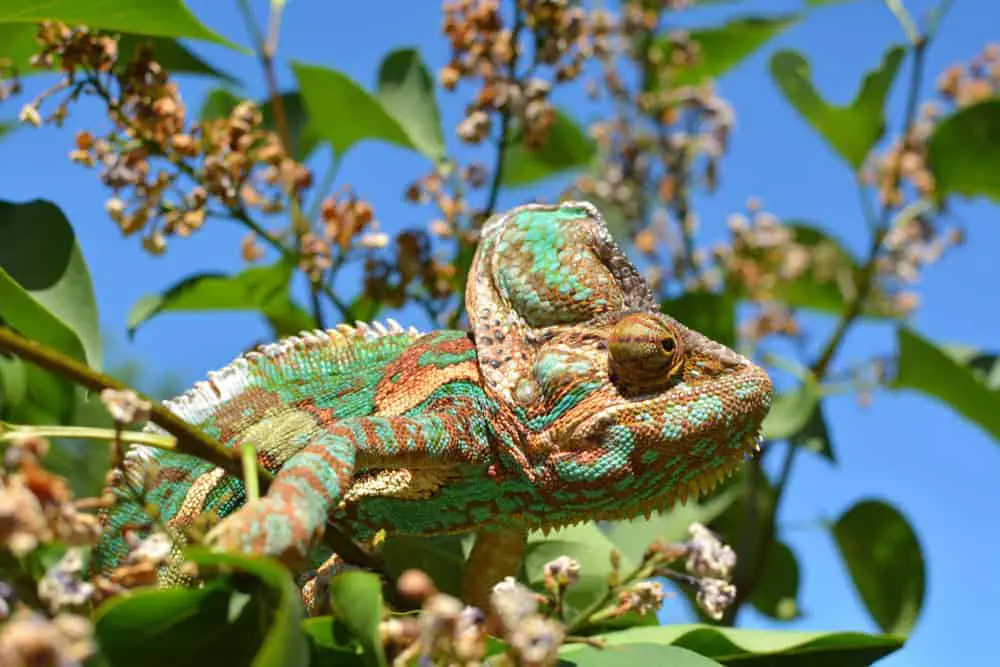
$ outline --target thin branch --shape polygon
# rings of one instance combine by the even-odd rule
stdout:
[[[107,389],[125,390],[130,388],[122,383],[96,371],[73,359],[41,344],[24,337],[5,327],[0,327],[0,350],[14,354],[61,377],[67,378],[88,389],[98,392]],[[237,456],[218,442],[183,420],[158,402],[142,396],[151,402],[151,421],[165,430],[177,439],[176,450],[205,460],[237,476],[241,475],[241,467]],[[260,471],[263,484],[269,483],[271,476],[268,471]]]
[[[507,149],[507,140],[510,132],[512,117],[510,103],[501,110],[500,135],[497,142],[498,146],[494,169],[485,211],[486,218],[494,213],[498,200],[502,182],[502,177],[506,159]],[[511,35],[512,53],[507,69],[508,84],[517,79],[517,67],[520,51],[518,43],[521,32],[524,26],[522,11],[519,3],[514,3],[514,21]]]
[[[811,367],[812,376],[819,382],[824,379],[851,326],[858,320],[877,281],[877,260],[887,225],[891,219],[893,207],[888,200],[883,203],[878,222],[873,231],[866,259],[858,279],[857,288],[829,339]],[[764,569],[776,539],[776,520],[787,486],[795,458],[801,448],[789,442],[779,476],[774,488],[774,500],[766,518],[761,542],[749,564],[746,576],[737,578],[736,587],[736,599],[727,612],[725,622],[732,624],[740,608],[752,596],[760,582]],[[915,122],[924,70],[925,55],[931,35],[923,35],[914,40],[912,47],[914,61],[908,88],[901,136],[904,142],[909,135]],[[898,187],[901,176],[898,164],[892,166],[894,187]],[[865,208],[866,216],[871,212]]]

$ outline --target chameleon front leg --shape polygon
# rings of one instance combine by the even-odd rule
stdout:
[[[340,503],[356,472],[358,464],[376,463],[381,467],[407,466],[418,467],[449,467],[457,463],[486,462],[491,454],[488,443],[454,437],[469,427],[455,418],[433,414],[418,416],[376,416],[351,418],[331,423],[323,428],[296,436],[306,443],[281,466],[265,495],[222,520],[208,535],[208,543],[216,548],[275,557],[293,569],[301,569],[307,565],[309,551],[321,540],[329,513]]]

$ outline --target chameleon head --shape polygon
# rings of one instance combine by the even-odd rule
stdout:
[[[586,517],[630,518],[712,488],[758,447],[760,426],[770,406],[773,385],[764,370],[742,356],[661,313],[649,286],[613,239],[597,208],[586,202],[566,202],[556,205],[527,204],[487,221],[472,269],[466,297],[483,383],[494,398],[511,409],[521,434],[519,466],[531,471],[545,498],[531,522],[551,527]]]
[[[549,491],[559,497],[556,504],[568,516],[584,513],[596,518],[621,519],[657,510],[713,489],[758,448],[761,424],[770,407],[773,389],[767,373],[753,362],[658,312],[634,311],[609,314],[585,325],[557,331],[538,347],[529,382],[536,388],[535,419],[526,421],[541,427],[527,436],[543,470]]]

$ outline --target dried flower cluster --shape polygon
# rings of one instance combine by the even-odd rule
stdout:
[[[93,626],[85,616],[71,614],[61,614],[51,619],[22,605],[0,629],[0,664],[10,667],[75,667],[82,664],[96,652],[93,637]]]
[[[445,5],[443,31],[452,48],[452,59],[439,73],[439,80],[445,89],[454,90],[462,80],[476,81],[479,85],[477,93],[467,107],[465,119],[458,125],[457,134],[465,142],[477,144],[488,138],[497,118],[516,121],[522,142],[531,147],[543,144],[556,117],[549,98],[553,84],[574,80],[579,74],[584,62],[594,52],[587,12],[567,0],[517,0],[513,22],[507,21],[502,13],[499,0],[458,0]],[[533,46],[530,64],[520,59],[526,50],[526,29],[530,34]],[[542,66],[552,71],[547,78],[535,75]],[[518,68],[522,63],[531,76],[525,76]]]
[[[732,107],[716,93],[711,81],[693,85],[675,85],[676,77],[699,62],[698,43],[681,31],[664,35],[660,27],[667,12],[682,8],[685,3],[628,3],[618,19],[605,12],[595,12],[594,23],[601,26],[605,48],[597,52],[601,68],[601,80],[588,82],[588,89],[594,99],[606,96],[615,102],[615,114],[590,126],[601,157],[594,171],[578,179],[571,194],[593,199],[619,217],[639,252],[650,258],[656,269],[650,276],[656,288],[667,287],[669,280],[676,280],[681,287],[691,287],[704,257],[696,251],[694,241],[698,222],[689,201],[692,188],[700,184],[711,190],[717,187],[721,162],[736,120]],[[638,84],[627,83],[624,72],[636,72]]]
[[[730,581],[736,562],[736,555],[732,548],[720,541],[718,537],[702,524],[692,523],[689,528],[691,539],[686,542],[677,544],[665,544],[657,541],[647,549],[646,559],[658,564],[656,573],[693,587],[695,592],[695,600],[699,608],[709,617],[718,620],[722,618],[725,611],[736,597],[736,588]],[[662,600],[661,592],[647,587],[621,599],[622,606],[644,604],[649,605],[651,600]],[[686,574],[673,571],[661,566],[682,558],[685,562]]]
[[[87,608],[94,588],[83,580],[83,563],[82,548],[93,546],[101,531],[95,516],[79,511],[66,480],[46,470],[41,462],[50,447],[47,440],[25,436],[7,443],[4,452],[3,468],[0,472],[0,553],[6,552],[21,561],[42,547],[59,544],[71,547],[62,559],[38,583],[37,596],[48,614],[32,609],[26,600],[21,600],[13,587],[0,581],[0,621],[6,621],[0,628],[0,664],[13,666],[46,665],[79,665],[94,652],[91,622],[77,613]]]
[[[169,236],[185,237],[200,229],[209,215],[242,219],[253,209],[269,214],[286,210],[289,198],[298,197],[312,184],[311,172],[288,155],[276,134],[264,128],[261,112],[249,101],[237,105],[226,118],[190,124],[178,87],[147,44],[139,45],[135,54],[119,54],[116,39],[82,28],[69,28],[59,23],[42,23],[37,34],[42,50],[31,60],[35,66],[62,70],[65,78],[22,108],[21,121],[38,126],[44,122],[62,123],[68,112],[69,104],[85,94],[96,96],[105,104],[112,129],[100,137],[89,131],[79,131],[70,158],[79,164],[100,168],[100,180],[116,194],[105,203],[108,213],[126,235],[142,233],[144,247],[153,254],[163,253]],[[51,115],[44,119],[40,111],[50,98],[68,90]]]
[[[4,452],[3,468],[0,472],[0,546],[17,557],[23,557],[42,545],[58,541],[71,546],[89,546],[95,544],[100,530],[95,516],[79,511],[73,501],[72,492],[65,479],[46,470],[41,461],[50,447],[47,440],[26,436],[7,446]]]

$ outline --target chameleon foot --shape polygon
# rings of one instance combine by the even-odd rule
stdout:
[[[309,549],[321,537],[308,530],[307,511],[281,498],[265,497],[246,505],[238,511],[224,519],[208,533],[207,540],[210,546],[221,551],[232,551],[274,557],[293,569],[300,569],[306,565]]]

